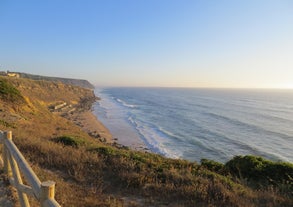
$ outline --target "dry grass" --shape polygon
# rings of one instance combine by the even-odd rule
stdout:
[[[76,87],[41,81],[33,81],[18,79],[12,79],[11,83],[19,89],[26,98],[28,104],[23,106],[23,110],[12,108],[0,102],[0,114],[1,120],[14,124],[14,129],[8,125],[2,125],[2,130],[13,130],[15,143],[30,163],[41,180],[56,180],[56,200],[64,206],[162,206],[240,206],[293,206],[292,194],[284,194],[273,188],[252,189],[243,182],[235,177],[221,175],[205,168],[198,164],[182,160],[168,159],[155,154],[121,149],[102,143],[91,137],[72,122],[48,111],[48,107],[52,102],[63,100],[72,102],[81,100],[87,96],[93,96],[92,91]],[[79,144],[73,147],[56,142],[57,138],[62,136],[77,137]],[[13,114],[17,114],[17,118],[13,118]]]

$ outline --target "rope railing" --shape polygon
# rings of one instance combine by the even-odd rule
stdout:
[[[11,185],[15,187],[17,191],[21,207],[28,207],[30,206],[27,195],[34,197],[39,202],[41,207],[61,207],[54,198],[55,194],[55,182],[49,181],[41,182],[29,165],[21,153],[12,140],[12,132],[10,131],[4,132],[0,131],[0,143],[2,146],[2,158],[0,158],[0,161],[3,165],[5,174],[7,175]],[[25,185],[22,180],[22,176],[24,177],[27,184],[29,185]]]

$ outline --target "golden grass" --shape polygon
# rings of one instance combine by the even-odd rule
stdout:
[[[72,122],[49,111],[48,106],[53,102],[61,100],[72,102],[78,102],[88,96],[93,96],[92,91],[76,87],[42,81],[34,81],[19,79],[12,79],[11,83],[15,85],[26,98],[28,104],[23,106],[24,110],[16,110],[2,103],[0,105],[4,110],[0,111],[1,120],[14,124],[15,128],[8,126],[2,126],[2,130],[13,130],[15,142],[42,181],[53,179],[56,183],[56,200],[64,206],[162,206],[235,206],[243,207],[258,206],[288,206],[293,205],[292,196],[279,192],[274,188],[265,188],[253,189],[235,177],[222,175],[211,171],[196,163],[183,160],[170,159],[154,154],[117,148],[100,142],[91,137]],[[76,137],[80,144],[73,147],[56,142],[57,138],[63,136]],[[13,120],[8,116],[14,113],[18,114],[18,118]]]

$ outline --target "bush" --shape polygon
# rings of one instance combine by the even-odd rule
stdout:
[[[112,156],[117,155],[117,150],[111,147],[105,146],[107,147],[98,147],[93,149],[92,151],[95,151],[100,154],[106,156]]]
[[[256,180],[263,178],[262,173],[264,166],[265,165],[267,161],[260,157],[253,156],[247,155],[249,156],[237,156],[232,159],[225,164],[225,168],[233,175],[242,178],[247,178],[251,179]]]
[[[271,162],[271,163],[265,166],[263,170],[265,175],[272,180],[278,183],[285,182],[291,182],[292,187],[293,185],[293,164],[281,162],[274,162],[276,163]]]
[[[24,103],[24,99],[19,90],[18,90],[11,84],[6,80],[4,79],[0,79],[0,96],[3,101],[13,103]]]
[[[211,171],[219,173],[223,171],[224,167],[225,166],[221,163],[211,160],[205,159],[201,159],[201,166],[202,166],[207,169]]]
[[[246,156],[237,156],[232,159],[225,164],[225,169],[231,174],[235,176],[240,178],[244,178],[260,186],[265,185],[271,185],[278,186],[285,185],[293,186],[293,164],[289,163],[281,162],[274,162],[266,160],[260,157],[249,155]]]
[[[66,136],[63,136],[56,138],[54,141],[58,143],[62,143],[64,145],[73,147],[77,148],[81,145],[85,143],[82,139],[76,137]]]

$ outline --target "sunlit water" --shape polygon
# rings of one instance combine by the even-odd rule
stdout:
[[[132,137],[139,139],[152,151],[170,157],[199,161],[204,158],[225,162],[234,156],[250,154],[262,156],[271,160],[279,160],[293,162],[293,90],[235,90],[189,89],[135,88],[108,88],[106,89],[97,89],[96,94],[103,99],[95,104],[94,109],[99,118],[118,139]]]

